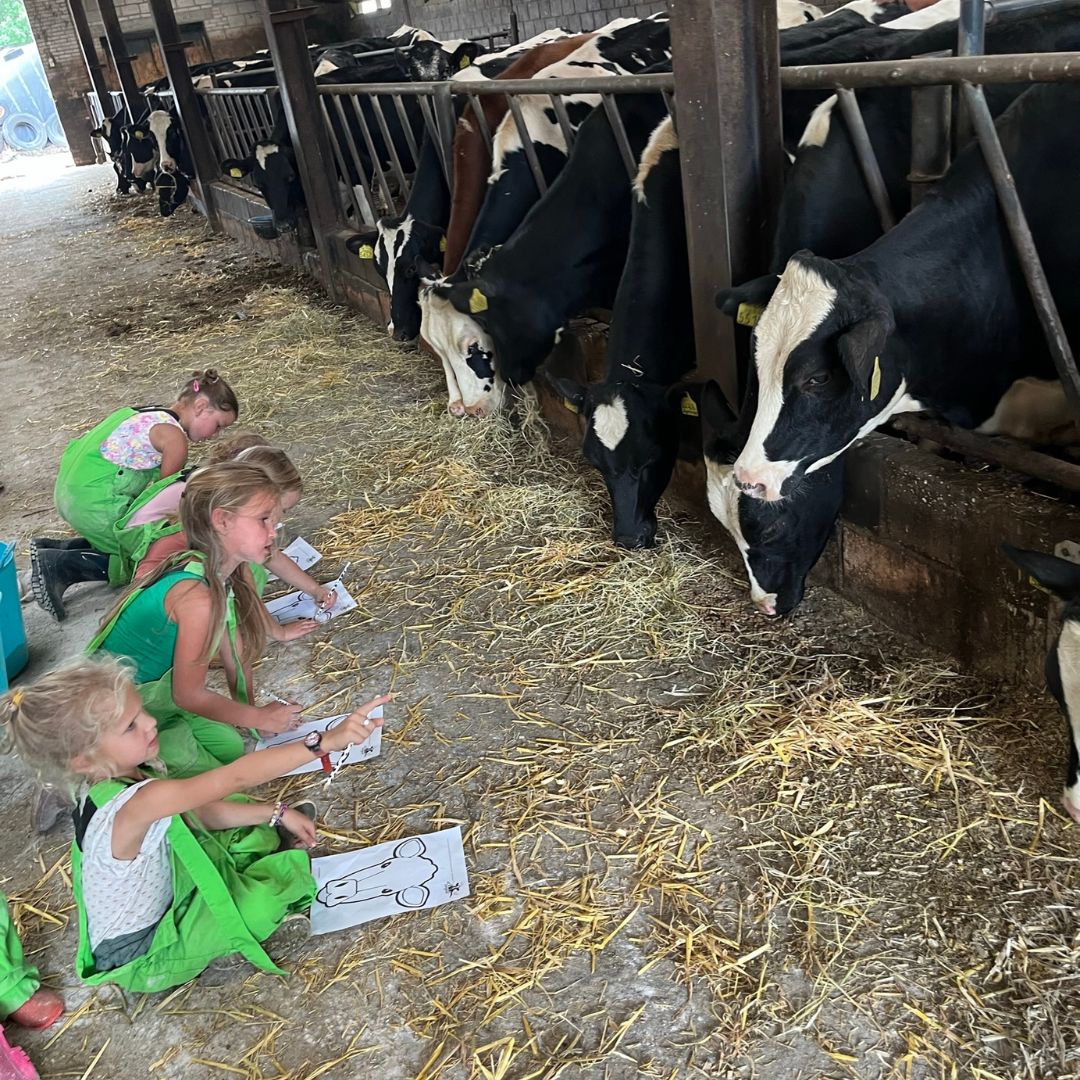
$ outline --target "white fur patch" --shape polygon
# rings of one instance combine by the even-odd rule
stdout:
[[[274,154],[278,153],[280,149],[278,144],[263,144],[255,146],[254,155],[259,167],[265,171],[267,160]]]
[[[633,183],[633,188],[638,202],[645,203],[644,185],[650,172],[655,168],[664,153],[678,149],[678,139],[671,117],[665,117],[653,131],[641,156],[638,170]]]
[[[822,16],[826,18],[843,11],[852,11],[862,16],[868,22],[872,22],[881,12],[882,4],[877,0],[852,0],[850,2]]]
[[[166,140],[168,131],[173,122],[172,116],[167,111],[157,110],[149,114],[148,125],[156,142],[160,158],[161,168],[168,172],[176,171],[177,163],[168,153],[166,149]]]
[[[991,435],[1005,435],[1030,442],[1059,445],[1074,445],[1078,440],[1077,424],[1060,381],[1027,377],[1015,381],[1001,398],[992,416],[976,429],[980,433]]]
[[[831,114],[838,101],[838,95],[834,94],[822,102],[815,108],[799,141],[798,147],[814,146],[819,147],[823,146],[827,139],[831,125]]]
[[[749,558],[749,546],[743,535],[739,515],[739,491],[735,485],[732,466],[706,458],[707,482],[707,499],[710,510],[733,538],[743,559],[749,582],[752,600],[757,607],[769,614],[775,614],[776,594],[766,592],[757,580],[751,568]]]
[[[823,13],[820,8],[800,0],[776,0],[777,21],[779,29],[783,29],[798,26],[808,21],[812,21],[822,17]]]
[[[386,257],[386,280],[389,293],[393,296],[397,257],[404,248],[410,238],[415,218],[410,214],[395,228],[385,228],[380,224],[378,225],[379,237],[377,243],[382,246]],[[389,323],[388,332],[393,334],[393,324]]]
[[[316,67],[313,73],[315,78],[328,74],[339,69],[339,65],[334,64],[330,59],[323,58]]]
[[[882,29],[893,30],[905,30],[912,31],[925,29],[947,21],[958,19],[960,11],[960,0],[938,0],[929,6],[882,25]]]
[[[621,396],[616,396],[611,403],[598,405],[593,413],[592,422],[595,434],[601,443],[610,451],[614,451],[625,436],[629,425],[625,404]]]
[[[765,499],[772,501],[779,499],[781,486],[798,465],[797,461],[770,461],[765,452],[764,443],[774,428],[783,406],[783,376],[787,360],[791,352],[817,329],[832,310],[836,299],[836,290],[814,270],[792,258],[788,263],[770,302],[758,322],[755,333],[755,360],[759,382],[759,401],[747,442],[734,465],[739,481],[765,486]]]
[[[1080,623],[1073,620],[1067,620],[1063,623],[1057,647],[1057,652],[1063,693],[1073,744],[1080,747]],[[1079,784],[1070,789],[1066,787],[1065,798],[1075,810],[1080,811],[1080,794],[1076,789]]]

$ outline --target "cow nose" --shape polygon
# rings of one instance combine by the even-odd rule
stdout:
[[[486,417],[489,413],[489,408],[486,402],[481,401],[474,404],[465,406],[464,410],[466,415],[481,418]]]
[[[617,546],[626,549],[634,550],[647,549],[655,547],[655,528],[647,525],[630,532],[619,532],[614,535],[614,539]]]
[[[390,330],[393,340],[401,342],[407,342],[413,340],[415,336],[410,334],[407,328],[399,328],[395,327],[391,323]]]
[[[462,417],[466,414],[466,410],[464,404],[459,398],[450,402],[448,406],[448,410],[450,414],[456,417]]]
[[[741,491],[755,498],[764,498],[765,494],[765,485],[748,477],[740,469],[736,468],[734,472],[734,478],[735,486]]]
[[[759,612],[769,617],[776,617],[776,598],[774,594],[769,594],[765,596],[753,599],[754,605]]]

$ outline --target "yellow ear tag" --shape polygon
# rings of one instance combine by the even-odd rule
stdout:
[[[487,297],[483,294],[479,288],[474,288],[469,298],[469,311],[474,314],[484,311],[488,309],[488,302]]]
[[[375,256],[373,245],[365,244],[359,247],[357,254],[359,259],[368,260],[373,260]]]
[[[689,393],[684,393],[681,399],[680,406],[682,414],[687,416],[696,417],[700,416],[697,404]]]
[[[232,167],[229,171],[230,175],[235,178],[242,178],[244,174],[243,170],[237,167]]]
[[[749,327],[756,326],[764,310],[764,306],[746,303],[740,303],[737,313],[736,320],[737,324]]]
[[[579,407],[574,402],[567,398],[563,398],[563,406],[569,411],[576,414],[580,412]]]
[[[1052,591],[1032,576],[1028,576],[1027,581],[1029,585],[1042,592],[1051,596],[1055,595]]]
[[[459,63],[459,70],[463,69],[471,65],[471,60],[469,56],[465,55],[461,59]]]
[[[875,356],[873,369],[870,384],[870,400],[874,400],[878,395],[880,390],[881,376],[879,357]]]
[[[140,130],[136,130],[134,133],[134,137],[137,139],[143,139],[146,135]]]
[[[440,238],[439,245],[439,250],[441,253],[445,253],[447,249],[447,239],[445,235]]]

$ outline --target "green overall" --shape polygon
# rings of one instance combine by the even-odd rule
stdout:
[[[126,524],[139,510],[160,493],[179,481],[177,475],[161,478],[150,484],[131,502],[127,509],[114,525],[114,536],[115,558],[110,560],[110,582],[115,585],[128,584],[133,579],[136,568],[146,555],[149,548],[159,538],[175,534],[182,529],[176,520],[162,519],[130,527]]]
[[[126,469],[107,460],[101,453],[101,445],[122,422],[135,415],[138,410],[126,406],[116,411],[84,435],[70,442],[63,453],[54,490],[54,501],[59,515],[99,551],[110,555],[110,584],[124,584],[123,563],[119,556],[114,526],[127,512],[132,501],[151,483],[159,480],[159,469],[140,470]]]
[[[40,987],[37,969],[25,962],[22,947],[9,913],[6,897],[0,892],[0,1019],[4,1019],[23,1005]]]
[[[79,943],[76,961],[77,975],[90,986],[113,982],[132,992],[159,992],[196,978],[214,960],[237,952],[263,971],[284,975],[260,945],[279,927],[288,913],[308,910],[316,891],[307,854],[300,849],[280,850],[277,832],[266,825],[210,832],[178,815],[172,818],[167,833],[173,882],[173,904],[160,921],[146,953],[114,969],[97,972],[92,954],[83,899],[80,831],[72,845],[72,883],[79,914]],[[95,785],[86,796],[95,808],[103,806],[128,785],[112,779]]]
[[[148,586],[134,586],[111,621],[96,634],[86,648],[87,655],[102,650],[135,662],[134,679],[147,712],[158,721],[159,755],[170,778],[191,777],[235,760],[244,754],[244,741],[238,729],[177,707],[172,692],[173,667],[177,628],[165,612],[165,594],[181,580],[204,580],[203,563],[197,558]],[[224,629],[237,671],[236,700],[249,704],[248,689],[237,646],[235,603],[229,588]]]

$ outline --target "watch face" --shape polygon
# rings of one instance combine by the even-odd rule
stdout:
[[[304,738],[304,745],[311,749],[316,749],[320,747],[321,743],[321,733],[316,731],[314,732],[309,732]]]

